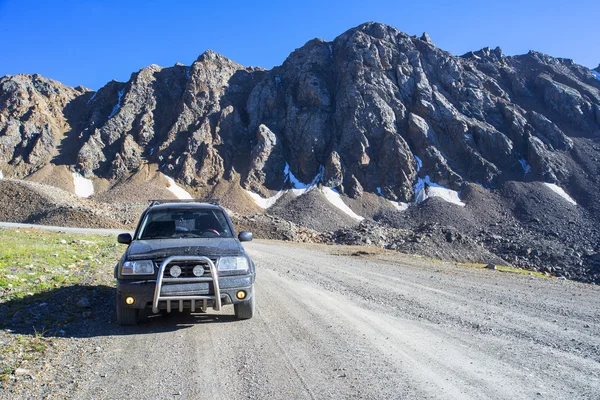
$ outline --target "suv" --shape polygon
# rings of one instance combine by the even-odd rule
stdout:
[[[253,317],[255,306],[254,284],[255,278],[255,265],[246,253],[240,242],[252,240],[252,232],[241,231],[236,239],[231,220],[225,210],[216,202],[156,200],[143,212],[134,234],[125,233],[118,235],[118,242],[129,246],[115,267],[114,275],[117,280],[116,315],[119,325],[135,325],[140,310],[149,310],[153,312],[189,309],[192,313],[198,310],[206,311],[209,306],[218,312],[222,305],[233,304],[236,318],[248,319]]]

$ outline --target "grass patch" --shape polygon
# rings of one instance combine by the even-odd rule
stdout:
[[[34,335],[3,335],[3,341],[10,342],[10,345],[3,345],[0,349],[0,381],[8,380],[15,369],[21,367],[27,367],[27,362],[43,358],[49,345],[53,339],[44,337],[39,332]]]
[[[114,237],[106,236],[79,235],[49,232],[31,229],[21,229],[19,230],[0,230],[0,291],[1,295],[0,304],[15,298],[22,298],[63,286],[79,284],[92,284],[98,277],[96,273],[99,268],[105,269],[107,265],[113,265],[125,248],[118,246]]]
[[[539,277],[542,278],[551,278],[551,276],[540,272],[534,271],[513,267],[502,265],[496,265],[496,270],[503,272],[507,272]],[[456,263],[456,265],[466,267],[476,268],[483,269],[487,268],[488,264],[476,263]]]
[[[73,323],[80,321],[82,312],[75,304],[80,297],[106,296],[105,289],[97,289],[113,286],[113,267],[125,248],[116,244],[116,238],[109,236],[56,233],[33,229],[20,229],[16,230],[0,230],[0,329],[0,381],[9,379],[15,368],[31,366],[31,361],[44,358],[60,330]]]
[[[1,366],[0,367],[0,381],[4,381],[8,380],[8,379],[11,374],[13,370],[13,369],[11,366],[7,365],[3,365]]]
[[[417,258],[419,258],[426,261],[430,263],[446,263],[449,261],[445,261],[441,259],[435,258],[429,256],[419,255],[413,255]]]

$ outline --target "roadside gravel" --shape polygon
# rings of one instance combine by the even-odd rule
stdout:
[[[93,317],[73,324],[65,338],[58,338],[50,348],[44,368],[31,368],[33,377],[18,377],[3,383],[0,398],[140,398],[289,399],[392,398],[415,399],[535,399],[596,398],[600,387],[600,309],[597,300],[600,290],[597,286],[430,261],[377,248],[257,241],[244,245],[257,263],[257,315],[249,321],[236,321],[230,306],[219,312],[152,317],[137,327],[121,328],[115,325],[112,298],[100,303]]]

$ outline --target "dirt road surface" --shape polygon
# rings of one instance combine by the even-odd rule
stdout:
[[[235,321],[231,305],[218,312],[153,317],[136,327],[117,328],[112,309],[99,325],[71,338],[71,347],[49,362],[55,375],[51,383],[40,378],[30,395],[64,396],[79,399],[476,399],[600,399],[600,289],[596,286],[437,262],[374,249],[261,241],[244,244],[257,264],[257,316],[247,321]]]

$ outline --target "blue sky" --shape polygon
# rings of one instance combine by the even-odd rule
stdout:
[[[428,32],[437,46],[456,55],[486,47],[500,46],[507,55],[521,54],[533,49],[557,57],[573,58],[577,63],[594,68],[600,63],[600,1],[502,1],[372,1],[356,0],[336,1],[237,1],[73,0],[36,1],[22,0],[0,0],[0,76],[22,73],[37,73],[72,86],[82,85],[96,90],[112,79],[127,81],[131,73],[153,63],[168,67],[178,62],[190,65],[204,50],[211,49],[247,66],[270,68],[283,62],[291,52],[316,36],[330,41],[343,32],[364,22],[371,21],[386,23],[412,35]]]

